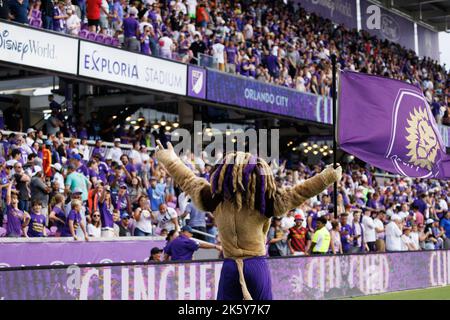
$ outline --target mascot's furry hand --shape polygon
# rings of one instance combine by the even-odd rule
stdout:
[[[169,141],[167,144],[167,148],[166,150],[158,139],[157,141],[156,154],[155,154],[158,161],[162,163],[165,166],[167,166],[178,159],[178,157],[174,151],[174,149],[171,143]]]
[[[328,185],[329,185],[335,182],[341,181],[340,180],[342,176],[342,166],[341,168],[340,164],[336,164],[337,166],[337,168],[333,168],[333,165],[331,164],[329,165],[327,165],[325,169],[322,172],[323,176],[324,174],[325,184]]]

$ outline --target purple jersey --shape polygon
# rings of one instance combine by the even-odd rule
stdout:
[[[170,256],[172,261],[181,260],[191,260],[194,252],[199,249],[199,244],[193,240],[183,235],[181,235],[172,241],[164,248],[164,252]]]
[[[66,218],[64,210],[57,206],[54,206],[52,210],[55,214],[55,216],[63,221],[66,221]],[[59,221],[57,222],[56,223],[57,231],[61,233],[65,225],[65,223]]]
[[[21,228],[24,215],[23,211],[14,208],[10,205],[7,205],[6,211],[8,224],[7,222],[7,235],[10,236],[20,236],[21,234]]]
[[[37,214],[31,211],[30,216],[30,221],[28,227],[28,231],[27,233],[29,237],[43,237],[44,235],[44,230],[46,222],[46,218],[45,216],[41,214]]]
[[[80,225],[81,220],[81,216],[80,213],[72,209],[66,219],[66,224],[65,224],[61,234],[62,237],[71,237],[72,235],[70,231],[69,222],[72,221],[73,221],[74,234],[78,233],[76,232],[78,228]]]
[[[113,211],[113,207],[108,207],[106,201],[102,203],[99,202],[98,206],[100,213],[101,218],[102,228],[112,228],[114,227],[113,214],[112,209]]]

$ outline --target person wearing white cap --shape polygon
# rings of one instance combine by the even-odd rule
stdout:
[[[36,130],[32,128],[29,128],[27,131],[26,144],[30,147],[32,146],[35,140],[36,132]]]
[[[62,174],[62,165],[59,163],[54,163],[56,164],[52,164],[51,167],[53,170],[53,178],[52,182],[54,182],[58,183],[58,190],[60,193],[64,193],[64,177]]]
[[[402,251],[402,247],[403,247],[401,238],[403,234],[402,229],[402,220],[400,216],[396,214],[394,214],[391,218],[391,222],[387,225],[385,229],[386,241],[386,250],[389,251]]]
[[[121,138],[115,138],[114,141],[114,146],[115,147],[111,148],[109,155],[111,156],[112,161],[116,162],[120,164],[122,164],[121,163],[120,159],[123,153],[121,148],[120,147]]]

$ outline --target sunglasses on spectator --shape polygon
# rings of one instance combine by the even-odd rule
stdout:
[[[101,216],[99,215],[93,215],[94,218],[99,217]]]

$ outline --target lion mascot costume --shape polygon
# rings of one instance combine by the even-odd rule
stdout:
[[[158,140],[156,156],[157,160],[164,165],[167,171],[184,192],[190,196],[194,204],[201,210],[213,213],[220,237],[224,256],[224,260],[220,278],[217,296],[217,300],[272,300],[272,295],[270,271],[266,259],[266,238],[270,225],[271,217],[283,216],[286,212],[299,206],[308,199],[318,194],[336,181],[340,180],[342,173],[342,168],[329,166],[319,174],[295,186],[279,188],[276,185],[274,176],[266,161],[249,153],[239,152],[234,152],[226,154],[221,164],[217,165],[210,175],[210,181],[195,175],[174,152],[172,145],[168,143],[166,150]]]

